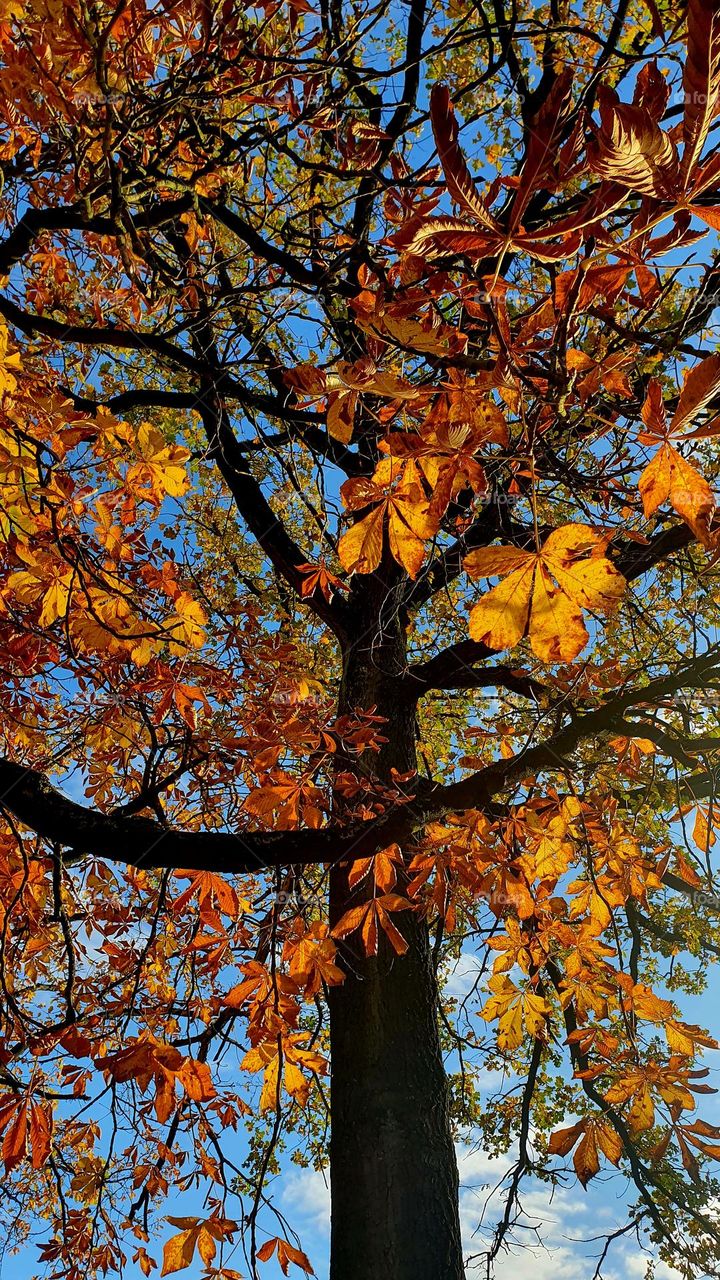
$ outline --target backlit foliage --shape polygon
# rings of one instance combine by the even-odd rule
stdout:
[[[0,656],[2,679],[0,786],[0,1116],[4,1228],[12,1245],[32,1244],[43,1274],[77,1280],[137,1267],[166,1276],[199,1265],[207,1277],[311,1273],[312,1259],[268,1195],[281,1160],[324,1165],[331,1055],[324,998],[362,955],[394,962],[408,950],[407,919],[427,921],[441,978],[470,953],[478,979],[466,997],[440,992],[455,1127],[516,1161],[483,1248],[492,1261],[521,1219],[521,1178],[532,1171],[551,1182],[621,1171],[637,1236],[687,1274],[717,1274],[720,1131],[701,1115],[715,1039],[682,1011],[720,951],[713,859],[717,825],[720,356],[715,352],[716,234],[720,227],[720,14],[711,0],[621,5],[383,4],[260,3],[7,0],[0,9],[0,216]],[[344,657],[359,648],[400,709],[416,705],[417,771],[376,767],[398,726],[342,684]],[[347,908],[332,922],[326,904],[328,865],[349,863]],[[399,668],[383,667],[390,632],[409,647]],[[482,1067],[499,1083],[483,1099],[476,1078]]]

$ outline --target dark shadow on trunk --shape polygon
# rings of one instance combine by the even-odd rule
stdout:
[[[437,989],[427,926],[408,912],[393,917],[410,945],[405,956],[397,956],[382,935],[378,957],[361,957],[356,938],[350,938],[346,984],[330,990],[331,1064],[331,1190],[332,1212],[330,1280],[463,1280],[458,1204],[458,1174],[449,1121],[448,1087],[440,1048],[437,1020]],[[346,656],[340,711],[373,707],[388,720],[382,731],[388,740],[371,762],[374,775],[389,781],[392,767],[402,772],[415,768],[415,707],[397,699],[397,678],[405,665],[405,635],[400,620],[381,638],[370,628],[358,627],[358,637]],[[330,886],[331,918],[335,923],[351,903],[357,903],[369,889],[350,895],[347,884],[347,867],[333,867]],[[380,617],[383,604],[365,613],[365,618]]]

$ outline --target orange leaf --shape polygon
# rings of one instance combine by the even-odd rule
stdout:
[[[257,1260],[263,1262],[268,1261],[277,1250],[277,1259],[284,1276],[289,1275],[289,1265],[292,1263],[311,1275],[315,1274],[311,1265],[305,1253],[291,1245],[285,1240],[279,1237],[272,1237],[257,1251]]]
[[[24,1100],[18,1100],[14,1109],[15,1114],[6,1130],[2,1146],[2,1160],[8,1173],[18,1165],[24,1157],[26,1148],[27,1126],[27,1109]]]
[[[192,1221],[194,1225],[176,1234],[167,1241],[163,1249],[163,1265],[160,1273],[161,1277],[171,1274],[189,1267],[192,1262],[200,1228],[199,1220],[188,1219],[184,1221]]]
[[[188,1097],[195,1101],[207,1101],[216,1096],[216,1091],[212,1081],[210,1070],[206,1063],[189,1058],[184,1062],[177,1075]]]
[[[694,419],[698,414],[720,390],[720,354],[716,353],[702,360],[686,374],[676,410],[671,423],[671,432],[676,434]]]
[[[39,1103],[32,1101],[30,1105],[30,1141],[32,1157],[32,1168],[39,1169],[44,1165],[49,1155],[51,1147],[52,1121],[52,1111],[49,1103]]]
[[[639,485],[645,515],[650,516],[667,500],[693,531],[700,542],[708,547],[714,538],[710,531],[710,524],[716,505],[714,495],[708,483],[667,441],[660,448],[640,476]]]

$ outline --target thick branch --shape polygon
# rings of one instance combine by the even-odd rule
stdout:
[[[292,864],[319,864],[367,857],[393,842],[406,843],[429,821],[440,819],[450,812],[488,807],[493,798],[514,782],[540,771],[566,769],[569,758],[581,743],[622,729],[624,713],[631,707],[646,704],[685,687],[703,687],[718,661],[718,654],[705,654],[685,669],[621,693],[593,711],[577,717],[550,738],[506,759],[500,759],[462,780],[443,786],[419,787],[415,798],[376,819],[343,827],[333,825],[318,831],[276,832],[183,832],[165,828],[151,819],[102,814],[71,801],[51,785],[43,773],[0,759],[0,791],[3,807],[40,836],[80,854],[91,854],[129,865],[149,868],[185,867],[228,873],[243,873]]]
[[[524,696],[537,700],[551,691],[528,675],[505,664],[500,664],[475,670],[473,665],[495,655],[494,651],[481,643],[468,639],[452,645],[428,661],[410,666],[399,687],[399,696],[417,699],[430,689],[443,690],[501,687]]]
[[[98,214],[89,216],[85,204],[80,202],[74,205],[45,208],[29,207],[12,230],[0,244],[0,275],[7,275],[12,267],[24,257],[35,239],[45,231],[79,231],[83,233],[118,237],[123,229],[113,217]],[[188,194],[171,201],[160,202],[146,210],[141,210],[133,214],[133,227],[138,230],[151,230],[173,220],[192,207],[192,196]]]
[[[635,543],[627,543],[615,558],[615,563],[628,581],[632,581],[648,572],[668,557],[686,548],[695,540],[695,536],[687,524],[681,523],[664,529],[652,537],[646,545]]]
[[[34,315],[24,310],[7,297],[0,295],[0,315],[27,336],[40,335],[63,344],[72,343],[82,346],[137,351],[157,356],[200,378],[208,379],[211,374],[213,390],[221,391],[224,397],[239,402],[243,407],[286,420],[312,424],[321,424],[320,416],[293,407],[285,400],[257,392],[237,381],[222,367],[213,368],[161,335],[108,325],[90,326],[66,323],[50,317]],[[166,397],[169,393],[174,397],[183,393],[144,392],[138,389],[124,393],[107,401],[106,406],[115,412],[144,404],[168,404]],[[175,401],[178,407],[185,407],[199,410],[206,392],[184,394],[182,403]],[[69,394],[78,408],[96,410],[99,402],[90,398]]]
[[[107,815],[74,802],[53,786],[43,773],[0,758],[0,781],[1,807],[42,838],[69,849],[74,855],[89,854],[133,867],[152,868],[187,868],[224,873],[249,873],[295,863],[308,865],[333,861],[340,855],[364,857],[378,849],[378,825],[370,823],[340,832],[335,829],[270,832],[190,832],[164,828],[159,822],[145,817]]]

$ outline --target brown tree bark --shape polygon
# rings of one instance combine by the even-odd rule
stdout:
[[[427,926],[409,913],[395,916],[409,945],[406,955],[398,957],[381,933],[378,956],[367,958],[355,951],[348,959],[346,983],[330,990],[331,1066],[331,1280],[463,1280],[458,1201],[458,1173],[450,1126],[448,1086],[439,1042],[437,1008],[438,994]],[[415,706],[397,698],[398,678],[405,667],[405,635],[401,617],[382,622],[392,592],[377,579],[360,587],[363,598],[353,639],[346,652],[341,697],[341,710],[373,708],[387,720],[381,732],[389,739],[378,754],[371,753],[373,774],[388,782],[393,768],[401,772],[415,768]],[[331,918],[334,922],[373,887],[351,895],[347,882],[347,865],[335,865],[330,880]]]

